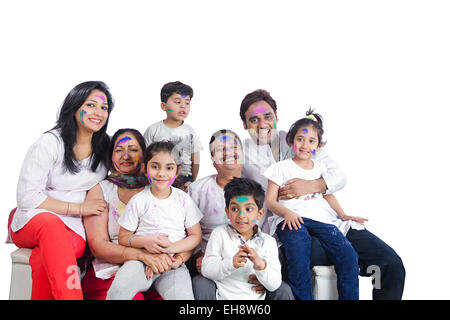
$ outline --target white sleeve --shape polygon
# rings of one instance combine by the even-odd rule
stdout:
[[[118,224],[125,229],[129,231],[133,231],[133,232],[137,230],[139,223],[139,212],[142,212],[142,207],[141,209],[139,204],[138,197],[132,197],[126,206],[124,210],[118,220]]]
[[[29,148],[22,166],[17,187],[16,195],[18,207],[25,209],[32,209],[36,208],[46,200],[47,196],[44,192],[47,186],[48,178],[51,171],[55,166],[58,159],[58,153],[61,153],[59,144],[61,143],[55,135],[51,133],[47,133],[42,136]]]
[[[203,215],[192,198],[188,195],[184,193],[184,206],[186,211],[185,220],[185,228],[189,228],[193,226],[199,222],[203,217]]]
[[[280,167],[279,163],[274,163],[276,164],[273,164],[268,168],[264,171],[263,176],[272,181],[278,185],[278,186],[282,187],[284,183],[281,170],[280,171]]]
[[[322,173],[322,177],[327,185],[327,190],[326,194],[331,194],[336,192],[340,190],[345,186],[346,182],[346,178],[345,174],[334,160],[332,160],[324,150],[320,150],[316,158],[316,160],[321,162],[327,169]]]
[[[152,125],[148,127],[144,133],[143,136],[145,140],[146,147],[148,147],[148,146],[155,141],[153,141],[154,137],[154,126]]]
[[[193,135],[192,144],[192,153],[196,153],[201,151],[202,149],[203,151],[203,145],[202,147],[201,141],[197,133],[193,130],[192,135]]]
[[[204,257],[202,261],[201,272],[203,276],[212,280],[221,280],[227,277],[236,270],[233,265],[233,258],[223,259],[222,254],[224,247],[224,235],[226,234],[221,227],[217,227],[211,234],[206,248]]]
[[[282,280],[281,269],[281,265],[278,256],[278,249],[277,244],[274,238],[270,237],[266,237],[264,244],[264,252],[262,257],[266,262],[266,268],[263,270],[255,270],[255,274],[257,278],[261,283],[268,291],[272,292],[279,288],[281,284]]]

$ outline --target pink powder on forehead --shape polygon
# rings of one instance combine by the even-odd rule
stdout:
[[[101,98],[103,102],[106,102],[105,96],[101,95],[95,95],[95,96],[100,98],[100,100]]]
[[[265,108],[263,107],[261,107],[253,110],[253,114],[263,113],[265,112]]]

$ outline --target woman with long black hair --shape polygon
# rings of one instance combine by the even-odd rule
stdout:
[[[32,288],[31,299],[83,299],[77,267],[77,259],[83,255],[85,248],[85,232],[81,217],[100,214],[106,206],[104,199],[86,199],[86,192],[106,177],[107,170],[105,164],[109,142],[109,138],[106,132],[109,116],[114,106],[114,101],[105,83],[98,81],[90,81],[79,84],[71,90],[65,99],[60,110],[56,126],[42,135],[28,150],[20,174],[17,189],[17,209],[12,218],[10,229],[11,240],[19,247],[33,248],[29,261],[32,269]]]

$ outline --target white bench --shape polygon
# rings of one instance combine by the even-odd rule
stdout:
[[[31,268],[29,264],[29,259],[32,250],[27,248],[20,248],[11,253],[12,264],[11,273],[11,280],[9,298],[11,300],[29,300],[31,296],[31,289],[32,285],[31,274]],[[337,280],[336,274],[333,266],[316,266],[312,268],[313,288],[314,298],[317,300],[336,300],[338,296],[336,284]]]

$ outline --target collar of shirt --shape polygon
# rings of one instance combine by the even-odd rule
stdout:
[[[261,233],[262,233],[259,226],[255,224],[253,227],[254,234],[253,235],[248,241],[245,241],[245,240],[234,227],[230,224],[228,224],[227,227],[227,232],[231,239],[235,239],[239,240],[241,245],[243,245],[247,242],[252,241],[254,241],[256,245],[261,246],[263,246],[264,240]]]

